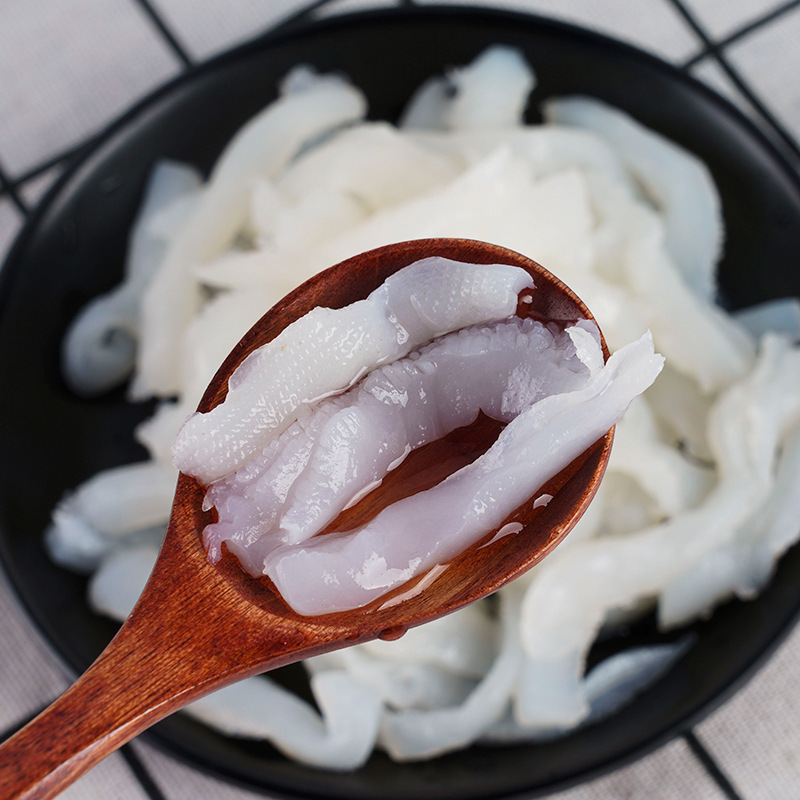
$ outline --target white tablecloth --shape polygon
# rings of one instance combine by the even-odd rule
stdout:
[[[0,259],[71,151],[138,99],[188,67],[249,38],[316,3],[289,0],[1,0],[0,5]],[[566,19],[635,44],[685,68],[742,107],[792,156],[800,129],[800,3],[771,0],[514,0],[497,5]],[[557,796],[562,800],[597,800],[653,798],[745,798],[749,800],[791,800],[800,794],[800,632],[790,637],[762,671],[731,700],[696,727],[688,737],[679,738],[632,765]],[[214,781],[137,740],[126,753],[110,757],[64,794],[69,798],[165,798],[169,800],[233,800],[257,795]],[[0,731],[10,729],[64,689],[66,680],[56,659],[40,641],[0,577]],[[332,0],[315,12],[322,15],[393,3],[358,0]]]

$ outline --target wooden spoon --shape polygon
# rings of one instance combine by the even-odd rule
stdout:
[[[533,509],[532,500],[507,518],[525,525],[520,533],[466,551],[423,591],[397,590],[410,598],[388,605],[385,598],[359,610],[307,618],[290,611],[267,578],[258,581],[246,575],[229,555],[216,567],[208,563],[199,534],[214,517],[200,508],[204,490],[194,479],[180,474],[166,539],[151,577],[131,615],[99,658],[58,700],[0,747],[0,783],[3,799],[52,797],[108,754],[157,721],[186,704],[229,683],[312,656],[376,638],[396,638],[411,627],[442,616],[495,591],[545,557],[570,531],[596,492],[610,453],[611,431],[541,489],[555,497],[548,505]],[[198,409],[205,411],[220,403],[227,391],[227,379],[244,357],[315,306],[340,307],[365,297],[395,271],[426,256],[439,255],[467,262],[516,264],[533,274],[536,288],[517,313],[560,322],[593,317],[583,304],[566,286],[533,261],[504,248],[468,240],[434,239],[391,245],[354,257],[312,278],[269,311],[238,344],[209,385]],[[484,419],[464,431],[416,451],[377,490],[348,512],[350,522],[374,514],[386,501],[435,482],[488,446],[497,429]]]

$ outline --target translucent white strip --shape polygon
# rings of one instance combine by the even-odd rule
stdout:
[[[406,133],[405,139],[430,152],[460,159],[465,165],[474,165],[500,149],[507,148],[516,157],[524,161],[532,176],[537,179],[564,171],[578,169],[597,172],[609,177],[615,184],[633,188],[633,179],[625,169],[619,156],[610,144],[592,132],[560,125],[550,125],[538,127],[520,127],[501,129],[481,129],[465,131],[411,130]]]
[[[553,99],[546,104],[545,115],[549,122],[588,129],[602,135],[615,146],[621,158],[642,186],[648,196],[665,215],[667,249],[675,260],[685,280],[697,295],[705,300],[712,300],[715,292],[715,270],[721,251],[723,237],[721,203],[712,176],[704,163],[690,152],[643,126],[623,112],[593,98],[576,96]]]
[[[285,329],[274,340],[250,354],[230,378],[228,394],[224,402],[208,413],[191,415],[182,428],[173,447],[174,465],[208,485],[235,471],[261,451],[268,441],[282,432],[297,418],[299,409],[345,389],[374,367],[401,357],[428,340],[465,326],[511,317],[516,308],[520,291],[533,285],[529,274],[520,268],[503,265],[475,265],[434,257],[421,260],[395,273],[365,299],[337,310],[318,307]]]
[[[406,663],[416,664],[423,662],[440,668],[453,674],[474,678],[482,677],[491,665],[499,634],[495,620],[481,604],[473,604],[454,613],[409,630],[401,639],[389,641],[377,639],[359,646],[376,657]]]
[[[720,481],[697,508],[688,509],[665,522],[626,536],[609,536],[582,542],[541,565],[523,603],[522,645],[531,656],[531,677],[518,699],[518,714],[529,726],[567,729],[584,718],[590,709],[581,677],[585,655],[610,610],[634,607],[639,600],[657,595],[704,558],[731,542],[773,492],[775,456],[784,438],[800,418],[800,352],[775,338],[766,340],[754,372],[722,394],[712,410],[709,435],[713,454],[720,468]],[[705,596],[705,586],[694,581],[692,590]],[[539,612],[544,606],[550,610],[545,616]]]
[[[681,575],[663,588],[659,603],[659,619],[664,626],[674,627],[711,612],[716,605],[733,596],[745,599],[751,598],[764,588],[771,576],[778,558],[800,538],[800,495],[797,478],[800,473],[800,423],[782,444],[777,460],[772,489],[767,499],[740,526],[730,541],[706,554]],[[797,411],[800,418],[800,397]]]
[[[410,709],[386,713],[381,725],[379,741],[397,761],[410,761],[430,758],[468,745],[501,719],[510,702],[522,656],[522,652],[518,636],[519,616],[519,592],[511,591],[503,594],[501,600],[502,638],[497,656],[483,678],[462,702],[451,707],[426,710]]]
[[[428,128],[452,130],[495,129],[508,129],[521,124],[530,93],[536,83],[534,73],[519,50],[505,46],[496,46],[488,48],[468,65],[451,71],[447,77],[435,77],[425,82],[414,95],[407,106],[400,123],[403,128]],[[498,85],[503,87],[503,91],[496,91]]]
[[[307,141],[339,126],[362,118],[367,110],[364,95],[344,80],[333,76],[312,76],[300,87],[286,92],[240,129],[221,155],[192,215],[171,241],[163,262],[147,290],[142,308],[144,335],[132,392],[138,398],[152,395],[170,395],[180,391],[180,351],[182,334],[201,305],[200,285],[191,274],[193,268],[221,254],[247,224],[249,196],[255,178],[260,175],[271,176],[284,166]]]
[[[136,535],[148,540],[153,538],[153,529],[165,530],[173,500],[176,476],[172,468],[149,460],[104,470],[92,477],[60,501],[53,513],[52,522],[46,533],[45,541],[50,554],[57,562],[83,571],[94,568],[105,553],[130,536]]]
[[[224,688],[187,706],[185,710],[194,717],[230,736],[267,740],[288,757],[316,767],[338,770],[353,770],[365,762],[372,750],[376,738],[382,707],[379,694],[341,670],[331,670],[312,677],[311,687],[320,711],[266,677],[251,678]]]
[[[494,445],[482,456],[430,490],[419,493],[391,505],[363,527],[353,532],[320,536],[302,545],[279,547],[266,558],[266,571],[288,604],[300,614],[314,615],[363,606],[435,565],[448,561],[497,526],[516,508],[615,424],[632,400],[652,383],[664,361],[653,353],[652,339],[648,335],[617,352],[580,390],[545,398],[515,418],[501,433]]]
[[[736,311],[733,316],[750,331],[752,335],[760,337],[769,332],[781,333],[800,343],[800,299],[793,297],[784,297],[768,301]]]
[[[595,667],[584,680],[585,690],[592,712],[582,721],[584,725],[606,718],[629,702],[639,693],[666,672],[688,649],[694,642],[694,636],[688,635],[675,642],[629,649],[608,658]],[[480,740],[494,745],[551,740],[563,734],[561,729],[530,728],[516,718],[512,710],[505,717],[486,731]]]
[[[322,401],[275,439],[259,455],[234,474],[211,486],[206,496],[206,506],[217,508],[218,520],[204,529],[203,539],[212,563],[220,558],[223,541],[252,575],[262,574],[265,552],[281,543],[296,544],[317,534],[340,513],[376,486],[414,450],[476,420],[480,412],[505,423],[545,395],[579,388],[602,357],[596,326],[561,328],[515,317],[507,321],[462,329],[447,335],[400,360],[376,369],[347,393]]]
[[[378,693],[384,705],[396,709],[440,708],[460,703],[475,685],[475,679],[452,674],[435,665],[427,663],[407,663],[377,658],[361,648],[352,647],[340,650],[327,656],[320,656],[321,662],[314,659],[314,663],[308,665],[312,675],[319,675],[332,669],[343,669],[356,680]]]
[[[159,546],[138,543],[133,546],[115,549],[103,558],[97,571],[93,574],[89,584],[88,595],[89,604],[96,611],[121,622],[125,620],[134,607],[151,573],[159,552]]]
[[[165,161],[156,165],[148,183],[144,200],[129,238],[124,281],[110,292],[93,299],[72,322],[62,346],[62,367],[64,375],[73,390],[87,396],[99,394],[114,387],[126,379],[134,367],[140,330],[139,307],[147,285],[162,259],[167,246],[167,235],[153,224],[161,214],[169,212],[178,226],[191,211],[192,204],[198,195],[201,180],[196,170],[181,164]],[[180,213],[173,213],[179,205]]]

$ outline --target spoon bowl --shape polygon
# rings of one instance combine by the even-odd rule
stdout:
[[[138,603],[116,637],[83,676],[50,707],[0,747],[0,780],[8,798],[50,798],[104,757],[149,726],[193,700],[240,679],[339,648],[378,638],[397,638],[409,628],[427,622],[487,596],[540,561],[568,534],[593,498],[608,462],[613,434],[611,430],[540,489],[554,497],[547,505],[534,508],[533,498],[503,521],[521,523],[520,533],[491,540],[495,531],[486,531],[486,544],[472,547],[451,561],[444,572],[417,592],[409,584],[363,608],[313,617],[300,616],[286,605],[267,578],[253,580],[229,554],[216,567],[207,561],[200,534],[214,515],[201,509],[205,490],[194,478],[179,474],[169,527],[159,558]],[[317,306],[342,307],[365,297],[394,272],[427,256],[437,255],[465,262],[513,264],[530,272],[537,287],[517,313],[560,322],[594,318],[571,290],[534,261],[504,248],[470,240],[436,239],[400,243],[373,250],[342,262],[309,280],[268,311],[239,342],[212,380],[197,410],[206,412],[224,400],[229,376],[249,353],[274,338],[287,326]],[[332,527],[375,515],[388,500],[435,483],[489,446],[498,429],[483,418],[471,426],[412,453],[402,467],[389,474],[380,487],[335,520]]]

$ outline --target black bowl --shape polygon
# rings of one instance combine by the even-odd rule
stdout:
[[[330,19],[294,31],[274,33],[166,86],[111,127],[51,192],[17,242],[0,277],[0,369],[6,388],[0,395],[0,549],[7,572],[31,618],[74,671],[85,669],[115,632],[115,625],[88,610],[84,580],[51,564],[41,540],[52,507],[62,494],[99,470],[145,456],[131,438],[132,427],[152,412],[149,404],[129,405],[121,390],[89,402],[70,394],[59,373],[59,345],[68,322],[87,299],[113,286],[120,278],[127,235],[152,164],[163,156],[186,160],[207,171],[234,130],[276,95],[276,81],[300,61],[346,73],[367,93],[371,117],[395,119],[413,90],[429,75],[468,61],[490,44],[503,42],[523,49],[539,78],[533,105],[551,95],[582,93],[605,99],[698,154],[710,166],[722,196],[728,236],[721,274],[723,300],[733,308],[781,296],[800,295],[796,255],[800,248],[800,186],[793,172],[754,126],[730,105],[678,71],[634,49],[573,27],[514,13],[431,7],[375,12]],[[771,586],[754,602],[726,604],[708,622],[696,626],[697,642],[658,683],[609,719],[548,744],[497,748],[475,747],[422,764],[399,766],[378,753],[360,770],[344,775],[309,769],[285,759],[267,744],[233,740],[177,714],[151,730],[150,738],[199,767],[241,783],[291,797],[389,800],[411,797],[462,800],[532,796],[591,777],[638,757],[689,726],[737,687],[789,629],[800,607],[800,553],[792,550],[781,562]],[[302,685],[302,668],[282,672],[282,681]],[[659,636],[645,625],[638,634]]]

